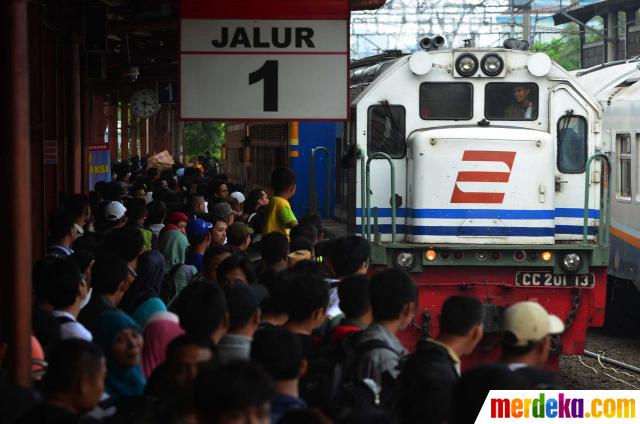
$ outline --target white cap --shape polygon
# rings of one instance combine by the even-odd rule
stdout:
[[[511,306],[504,312],[502,324],[503,341],[508,344],[514,346],[526,346],[530,343],[534,343],[543,339],[546,335],[553,334],[561,334],[564,330],[564,325],[562,321],[559,317],[550,314],[538,303],[530,301],[523,301],[515,304]]]
[[[231,199],[232,198],[236,200],[237,200],[238,203],[242,203],[245,202],[245,196],[240,192],[236,191],[230,194]]]
[[[111,222],[117,221],[122,218],[127,210],[122,203],[117,201],[113,201],[106,205],[104,212],[106,221],[113,221]]]

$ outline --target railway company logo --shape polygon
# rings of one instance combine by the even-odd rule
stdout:
[[[467,150],[463,152],[462,162],[494,162],[506,164],[509,170],[508,172],[472,171],[459,171],[455,183],[450,203],[482,203],[499,204],[503,203],[505,192],[479,192],[463,191],[459,188],[458,184],[462,182],[469,183],[508,183],[511,173],[516,154],[516,152]]]

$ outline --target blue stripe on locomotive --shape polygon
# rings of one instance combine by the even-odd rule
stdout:
[[[496,219],[519,220],[551,220],[557,217],[570,218],[582,218],[584,209],[574,208],[558,208],[554,210],[514,210],[492,209],[420,209],[400,208],[396,212],[398,218],[423,218],[436,220],[441,219]],[[582,234],[584,228],[580,225],[561,225],[538,227],[510,227],[488,226],[453,226],[431,225],[410,225],[398,224],[396,230],[400,234],[410,233],[416,235],[465,236],[486,236],[503,237],[508,236],[517,237],[548,237],[557,234],[569,234],[573,235]],[[378,208],[378,218],[391,218],[391,208]],[[386,223],[379,225],[380,234],[391,234],[391,225]],[[587,215],[591,218],[599,218],[599,210],[590,209]],[[588,230],[589,235],[593,235],[596,231],[591,225]],[[361,216],[361,208],[356,211],[359,225]],[[373,217],[371,222],[373,226]]]

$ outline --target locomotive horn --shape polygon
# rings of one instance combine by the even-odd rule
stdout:
[[[434,37],[432,41],[433,46],[437,49],[438,48],[442,47],[445,43],[446,41],[443,36],[437,35],[439,36]]]
[[[420,47],[425,50],[429,51],[430,50],[435,50],[441,47],[445,44],[445,39],[441,36],[437,36],[432,38],[428,37],[422,38],[419,43]]]
[[[420,47],[425,50],[429,50],[433,48],[432,41],[432,39],[428,37],[424,37],[426,38],[422,38],[419,43]]]

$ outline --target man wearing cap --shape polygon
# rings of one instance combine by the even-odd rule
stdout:
[[[232,199],[234,199],[236,203],[234,208],[237,215],[238,216],[242,216],[243,213],[244,203],[246,199],[243,193],[238,191],[234,191],[236,192],[231,193],[229,197]]]
[[[533,385],[554,385],[553,376],[542,370],[548,359],[551,346],[551,336],[561,334],[564,330],[564,325],[560,318],[547,312],[540,304],[530,301],[523,301],[510,306],[503,315],[502,328],[502,362],[506,363],[510,369],[521,374],[530,380]]]
[[[201,219],[194,219],[187,224],[186,233],[190,245],[187,252],[185,262],[186,265],[192,265],[196,268],[198,272],[202,272],[204,268],[203,264],[204,254],[211,243],[211,236],[209,230],[214,226],[210,223]]]
[[[230,204],[226,202],[220,202],[215,205],[211,210],[211,214],[220,218],[226,221],[227,225],[231,225],[234,221],[235,213],[232,208]]]
[[[261,313],[259,305],[264,300],[267,295],[267,291],[265,287],[259,284],[248,285],[241,282],[237,282],[225,287],[225,294],[229,315],[229,328],[227,333],[220,341],[217,346],[217,352],[216,359],[220,364],[224,364],[238,360],[250,360],[250,353],[253,336],[260,323]]]
[[[226,232],[227,238],[227,243],[231,248],[236,249],[243,253],[246,252],[251,243],[251,235],[255,232],[245,224],[241,222],[235,222],[228,227]]]
[[[104,228],[103,233],[106,233],[114,229],[123,227],[127,223],[127,219],[126,215],[127,210],[121,202],[117,201],[110,201],[106,206],[104,210],[104,215],[106,223]]]

